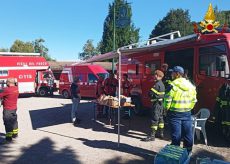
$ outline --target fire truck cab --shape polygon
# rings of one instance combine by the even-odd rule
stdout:
[[[59,94],[60,94],[65,98],[70,98],[71,96],[70,86],[73,81],[73,77],[79,77],[80,79],[79,85],[80,91],[82,97],[87,97],[96,98],[96,85],[99,78],[99,76],[103,76],[105,80],[108,76],[108,72],[102,67],[98,65],[87,64],[83,64],[79,65],[80,64],[75,64],[71,66],[66,66],[63,70],[60,76],[59,89]]]
[[[52,95],[55,90],[56,92],[56,85],[54,77],[52,72],[49,68],[49,67],[48,63],[44,57],[40,56],[40,54],[38,53],[27,53],[5,52],[0,52],[0,89],[2,89],[7,86],[6,85],[6,79],[10,77],[14,77],[16,79],[20,94],[30,93],[34,93],[40,96],[43,96]]]

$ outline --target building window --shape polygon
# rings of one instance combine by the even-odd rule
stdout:
[[[4,77],[8,76],[8,70],[0,70],[0,76]]]

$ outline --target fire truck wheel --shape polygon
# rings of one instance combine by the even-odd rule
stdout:
[[[44,97],[42,96],[47,96],[48,92],[46,88],[40,88],[38,94],[39,96]]]
[[[63,90],[62,92],[62,96],[67,99],[70,98],[69,92],[67,90]]]
[[[136,115],[140,115],[142,111],[141,110],[141,105],[140,98],[136,97],[134,97],[133,96],[132,101],[135,106],[134,111]]]

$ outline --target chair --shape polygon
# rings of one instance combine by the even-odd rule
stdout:
[[[193,120],[193,144],[194,142],[195,132],[198,140],[200,139],[200,131],[202,132],[205,142],[206,146],[207,144],[207,137],[205,127],[206,122],[210,115],[210,111],[209,110],[205,108],[201,108],[196,114],[192,116]]]

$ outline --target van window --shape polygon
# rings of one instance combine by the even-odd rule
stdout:
[[[224,55],[226,56],[226,47],[223,45],[214,45],[216,46],[203,47],[199,48],[199,73],[203,75],[217,77],[219,76],[219,72],[220,71],[216,70],[217,66],[217,56]],[[226,63],[227,65],[228,68],[228,63]]]
[[[107,73],[99,73],[97,74],[99,78],[99,76],[100,76],[104,78],[105,79],[109,77],[109,74]]]
[[[98,79],[97,78],[94,74],[88,74],[88,83],[93,83],[97,82]]]
[[[80,82],[85,82],[84,74],[78,74],[77,77],[79,78]]]
[[[154,75],[155,74],[155,70],[160,68],[160,60],[156,60],[154,61],[146,62],[145,65],[145,74],[150,75]]]
[[[0,70],[0,76],[8,76],[8,70]]]

